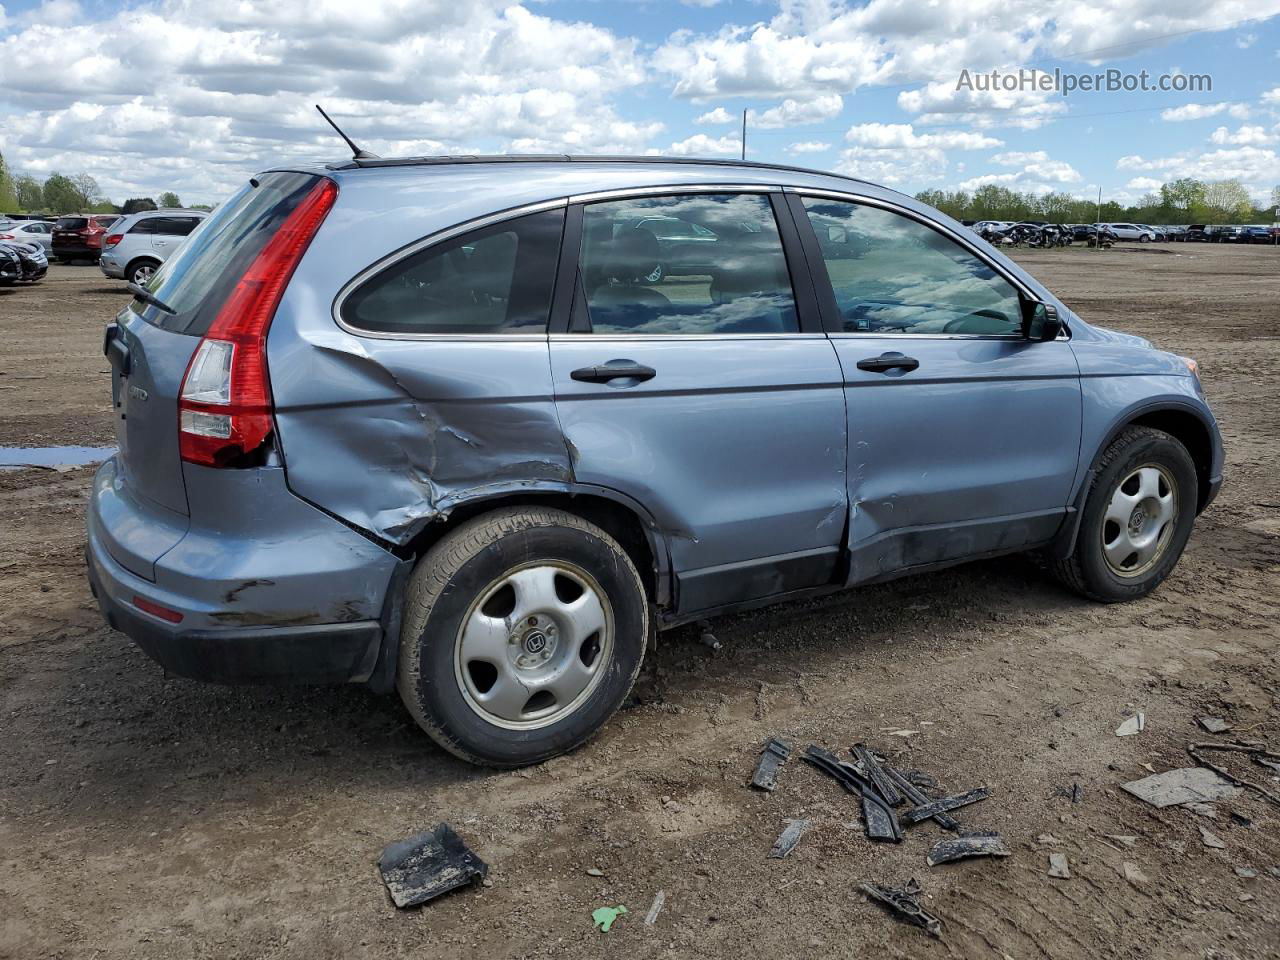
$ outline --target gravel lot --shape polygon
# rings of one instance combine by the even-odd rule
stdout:
[[[724,649],[711,654],[688,629],[665,634],[643,704],[621,712],[587,748],[536,768],[498,775],[456,762],[419,733],[397,700],[353,688],[220,688],[170,678],[99,618],[82,574],[83,513],[91,470],[0,472],[0,958],[221,957],[730,957],[1255,958],[1280,955],[1280,808],[1252,794],[1217,806],[1215,820],[1183,808],[1151,809],[1118,789],[1118,783],[1186,764],[1198,714],[1227,718],[1238,736],[1280,746],[1280,468],[1280,250],[1199,245],[1135,246],[1102,252],[1077,249],[1019,252],[1017,257],[1086,317],[1197,358],[1227,442],[1227,485],[1199,523],[1183,563],[1152,598],[1105,608],[1070,596],[1019,556],[716,621]],[[100,332],[126,296],[92,266],[56,266],[38,288],[0,291],[0,445],[110,444],[109,385]],[[871,845],[861,836],[855,804],[832,783],[793,761],[772,796],[745,789],[759,744],[773,733],[838,749],[865,740],[957,791],[985,783],[993,797],[963,813],[966,827],[1001,831],[1014,856],[927,868],[923,854],[941,833],[934,825],[914,828],[902,845]],[[374,867],[383,844],[447,819],[491,865],[491,883],[404,913],[391,907]],[[919,879],[946,927],[941,942],[897,922],[858,893],[859,882]],[[788,860],[764,858],[786,818],[803,816],[815,824]],[[631,909],[606,935],[591,928],[592,909],[622,903]],[[1133,709],[1146,713],[1146,731],[1122,740],[1112,732]],[[1229,768],[1280,793],[1264,769],[1228,758]],[[1072,878],[1047,877],[1048,852],[1066,852]],[[653,927],[641,922],[656,891],[666,891],[666,908]],[[1056,792],[1075,783],[1084,791],[1078,804]],[[1201,826],[1222,840],[1223,850],[1205,846]],[[1132,849],[1105,836],[1136,835]],[[1125,879],[1126,860],[1146,879]]]

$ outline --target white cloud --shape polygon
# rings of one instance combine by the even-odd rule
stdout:
[[[1206,181],[1233,179],[1240,180],[1256,200],[1268,194],[1271,187],[1280,180],[1280,157],[1275,150],[1252,145],[1242,145],[1229,148],[1198,153],[1188,152],[1162,157],[1145,158],[1139,154],[1121,157],[1117,164],[1118,169],[1158,173],[1164,182],[1183,177],[1190,177]]]
[[[877,149],[930,147],[968,150],[989,148],[1003,145],[1002,141],[982,134],[959,131],[950,131],[938,133],[917,134],[911,124],[866,123],[851,127],[846,134],[846,141],[866,147]]]
[[[804,141],[791,144],[787,149],[791,154],[806,154],[824,152],[830,150],[832,146],[830,143],[819,141]]]
[[[1142,192],[1158,191],[1163,184],[1162,180],[1146,177],[1137,177],[1128,181],[1125,186],[1130,189]]]
[[[1257,35],[1253,33],[1241,34],[1236,39],[1236,46],[1241,49],[1247,49],[1253,45],[1257,39]]]
[[[0,42],[0,100],[8,109],[3,121],[5,158],[13,168],[42,177],[51,172],[87,171],[114,200],[172,189],[191,202],[218,199],[254,171],[281,160],[334,160],[346,152],[310,106],[320,101],[359,144],[377,153],[406,155],[415,147],[440,153],[531,149],[580,152],[641,152],[664,128],[657,119],[619,116],[611,99],[649,78],[637,40],[591,24],[558,21],[502,0],[457,3],[450,0],[279,0],[267,6],[235,0],[150,0],[100,18],[62,0],[49,0],[35,25],[9,19]]]
[[[831,119],[839,115],[843,107],[843,98],[837,94],[829,94],[798,100],[788,98],[779,105],[757,113],[749,113],[748,124],[761,128],[778,128],[813,123]]]
[[[720,106],[695,118],[695,123],[702,125],[721,125],[736,122],[739,118],[733,114],[729,113],[724,107]]]
[[[1275,132],[1268,132],[1263,126],[1255,126],[1243,125],[1233,132],[1224,127],[1218,127],[1209,138],[1211,142],[1218,145],[1246,145],[1259,146],[1276,142],[1277,138]]]
[[[1264,93],[1261,97],[1262,102],[1269,104],[1280,104],[1280,87],[1276,87]]]
[[[910,184],[916,185],[941,183],[946,172],[947,160],[945,152],[937,148],[880,148],[857,146],[842,151],[837,169],[852,176],[891,186]]]
[[[1196,120],[1214,116],[1225,113],[1238,119],[1243,119],[1249,116],[1250,110],[1247,104],[1241,103],[1225,103],[1201,104],[1193,103],[1163,110],[1160,115],[1161,119],[1170,122],[1178,122]]]
[[[717,138],[710,137],[704,134],[696,134],[685,139],[671,144],[665,150],[653,150],[647,151],[654,155],[695,156],[713,157],[718,156],[739,156],[741,149],[741,140],[736,136],[728,135]]]

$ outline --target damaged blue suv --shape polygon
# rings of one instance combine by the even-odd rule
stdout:
[[[119,451],[96,473],[88,519],[88,575],[106,618],[172,673],[213,681],[360,682],[398,692],[424,730],[456,756],[498,767],[537,762],[582,744],[624,702],[657,631],[697,618],[1015,551],[1039,551],[1070,588],[1104,603],[1144,596],[1167,578],[1222,478],[1223,448],[1192,361],[1085,323],[1019,267],[952,220],[899,193],[835,175],[751,163],[557,157],[381,160],[364,156],[328,167],[275,169],[255,177],[204,221],[106,330]]]

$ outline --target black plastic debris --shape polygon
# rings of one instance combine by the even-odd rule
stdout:
[[[923,929],[933,937],[941,939],[942,923],[941,919],[920,907],[919,898],[921,889],[917,881],[913,879],[899,888],[873,883],[863,883],[860,888],[871,898],[889,908],[899,919]]]
[[[1054,789],[1054,796],[1064,798],[1069,800],[1073,803],[1081,803],[1084,797],[1084,790],[1078,782],[1073,782],[1071,787],[1056,786]]]
[[[379,870],[395,905],[400,908],[418,906],[455,889],[482,881],[487,874],[488,866],[472,852],[447,823],[441,823],[430,830],[407,839],[390,844],[383,851],[379,860]]]
[[[794,849],[803,835],[807,832],[812,822],[806,819],[790,819],[785,821],[786,825],[768,854],[770,858],[781,859],[789,855]]]
[[[906,812],[905,819],[912,824],[918,823],[931,818],[940,812],[948,812],[988,798],[990,794],[986,787],[979,787],[961,794],[941,798],[916,807]]]
[[[990,832],[971,832],[961,834],[957,837],[944,839],[935,844],[927,854],[926,862],[931,866],[971,857],[986,856],[1004,857],[1012,854],[998,833]]]
[[[759,789],[772,792],[776,787],[778,773],[791,752],[790,746],[779,738],[772,738],[767,742],[762,750],[759,761],[749,785]]]
[[[867,779],[851,764],[842,761],[829,751],[815,745],[809,745],[803,758],[806,762],[837,780],[846,790],[861,797],[864,823],[868,838],[877,841],[899,842],[902,838],[902,831],[897,817],[891,807],[876,791],[871,781]]]
[[[908,800],[914,804],[917,808],[928,804],[932,800],[921,790],[918,779],[908,779],[911,774],[920,771],[899,771],[891,767],[886,767],[885,772],[902,791]],[[959,822],[948,814],[944,812],[938,812],[933,815],[934,821],[945,830],[955,831],[959,829]],[[936,782],[931,782],[929,789],[936,786]]]
[[[864,744],[855,744],[850,751],[860,765],[865,776],[874,786],[877,792],[884,802],[891,806],[896,806],[902,803],[904,798],[890,777],[881,767],[874,754]]]

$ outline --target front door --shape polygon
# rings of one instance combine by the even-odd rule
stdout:
[[[1032,342],[1021,335],[1023,300],[1015,286],[983,258],[939,229],[886,205],[804,196],[791,205],[814,233],[807,237],[819,295],[843,372],[849,420],[850,583],[875,579],[907,568],[1016,549],[1049,540],[1064,518],[1079,455],[1081,406],[1078,369],[1068,341]]]
[[[570,331],[551,336],[551,363],[557,407],[578,481],[616,489],[647,507],[667,537],[677,581],[677,607],[681,615],[832,582],[837,573],[846,517],[844,402],[839,364],[819,322],[791,216],[775,192],[719,190],[613,199],[583,206],[577,294]],[[667,256],[660,234],[698,237],[698,256]]]

